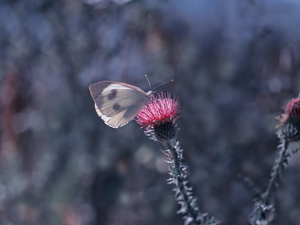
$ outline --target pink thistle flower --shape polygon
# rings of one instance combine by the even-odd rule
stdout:
[[[300,136],[300,94],[299,97],[291,100],[287,104],[285,108],[285,113],[276,118],[280,121],[280,124],[275,128],[280,128],[280,130],[279,134],[286,139],[294,141],[299,140]]]
[[[143,109],[137,116],[136,122],[140,124],[145,130],[146,135],[150,136],[154,140],[166,141],[174,138],[178,131],[179,106],[179,102],[177,98],[173,97],[169,93],[165,94],[162,91],[157,98],[153,95],[152,95],[148,105],[143,108]]]
[[[299,120],[300,123],[300,96],[297,98],[293,99],[287,103],[287,104],[285,108],[285,113],[280,115],[280,116],[276,118],[280,121],[280,125],[278,127],[282,126],[291,121],[292,120]]]
[[[300,118],[300,98],[295,98],[297,99],[293,99],[287,104],[286,108],[286,112],[288,115],[288,116],[296,118]]]

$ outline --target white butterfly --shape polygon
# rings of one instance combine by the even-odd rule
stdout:
[[[135,86],[124,83],[112,81],[100,81],[89,86],[90,93],[95,103],[95,108],[97,113],[106,124],[111,127],[116,128],[122,127],[135,118],[144,107],[146,105],[147,105],[153,92],[149,91],[146,93],[141,89]]]

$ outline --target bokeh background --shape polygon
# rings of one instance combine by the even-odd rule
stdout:
[[[254,203],[250,191],[237,177],[238,173],[248,176],[262,189],[266,188],[270,172],[277,154],[278,139],[275,134],[276,116],[283,112],[282,108],[288,99],[297,97],[300,90],[299,50],[300,22],[300,2],[296,0],[188,0],[164,0],[0,0],[0,223],[6,225],[39,225],[43,224],[84,225],[150,225],[183,224],[182,217],[175,212],[180,208],[174,200],[173,186],[165,183],[169,177],[165,157],[160,151],[164,146],[148,139],[135,121],[119,129],[113,129],[105,125],[95,112],[93,102],[88,90],[89,84],[102,80],[112,80],[130,83],[148,91],[149,87],[143,74],[147,74],[153,87],[174,78],[175,81],[157,89],[179,97],[181,101],[180,131],[178,136],[190,174],[189,178],[202,212],[207,212],[221,221],[225,225],[246,225]],[[299,154],[293,157],[276,194],[277,217],[274,224],[297,225],[300,220],[300,158]]]

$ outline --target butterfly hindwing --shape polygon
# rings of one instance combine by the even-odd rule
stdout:
[[[135,104],[117,114],[112,117],[106,117],[107,116],[102,115],[101,117],[107,125],[108,125],[114,128],[122,127],[135,118],[136,115],[143,109],[144,105],[145,104]],[[98,116],[100,111],[97,108],[96,111],[98,112]],[[106,118],[105,120],[105,116]]]
[[[116,82],[110,81],[103,81],[90,85],[90,91],[95,103],[95,107],[98,115],[103,119],[106,124],[114,128],[117,128],[123,126],[133,119],[143,108],[147,104],[149,97],[144,91],[137,87],[123,83]]]

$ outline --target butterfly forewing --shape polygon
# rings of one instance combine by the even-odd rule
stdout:
[[[95,103],[95,107],[98,115],[103,119],[106,124],[114,128],[117,128],[123,126],[133,119],[143,108],[147,104],[149,100],[150,95],[147,95],[144,91],[137,87],[123,83],[110,81],[102,81],[94,84],[90,85],[90,91]]]
[[[117,114],[122,111],[126,110],[127,108],[132,106],[135,105],[143,104],[145,101],[147,96],[143,93],[138,92],[134,90],[126,90],[128,89],[119,90],[113,89],[110,93],[108,92],[102,94],[95,99],[95,102],[98,108],[101,112],[107,116],[113,116]]]
[[[114,89],[133,89],[142,93],[144,93],[145,92],[141,89],[135,86],[120,82],[110,81],[102,81],[92,84],[89,86],[90,92],[94,100],[96,98],[102,93],[108,92]]]

